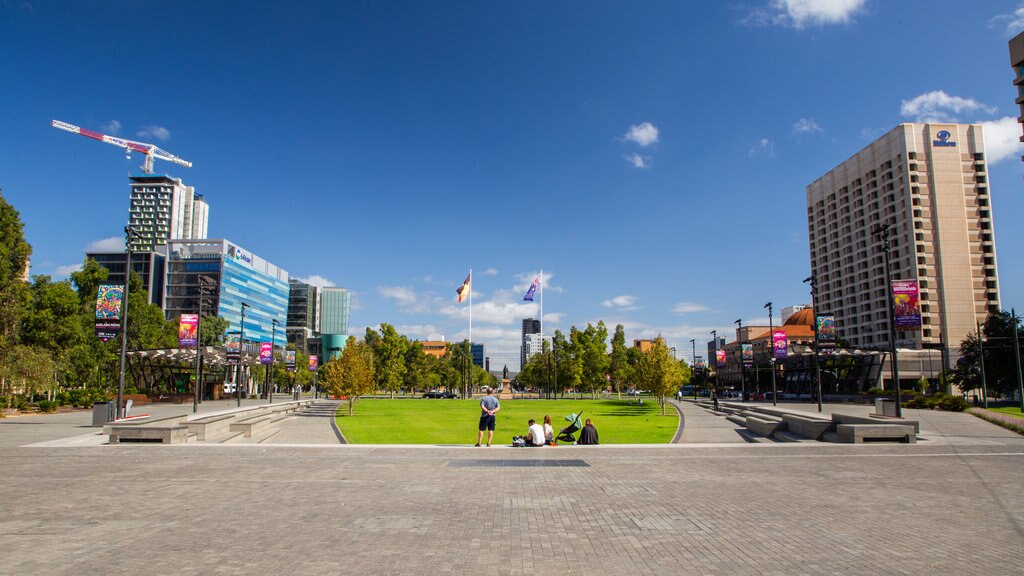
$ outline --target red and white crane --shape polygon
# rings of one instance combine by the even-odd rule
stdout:
[[[154,157],[167,161],[186,167],[191,167],[192,163],[174,155],[154,145],[120,138],[99,133],[57,120],[53,120],[50,126],[84,136],[123,148],[128,159],[133,151],[145,154],[145,159],[141,169],[147,174],[153,174]]]

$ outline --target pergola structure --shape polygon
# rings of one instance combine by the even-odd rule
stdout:
[[[149,393],[191,393],[191,377],[195,375],[196,349],[188,348],[166,348],[162,349],[132,350],[126,352],[126,358],[129,370],[139,391]],[[207,374],[218,374],[220,384],[230,377],[232,364],[228,362],[225,348],[214,346],[203,346],[200,367],[200,377],[203,384],[208,382]],[[252,352],[243,352],[240,361],[243,368],[243,384],[248,384],[248,374],[250,367],[259,363],[259,354]],[[204,386],[199,395],[206,399],[213,398],[215,393]]]

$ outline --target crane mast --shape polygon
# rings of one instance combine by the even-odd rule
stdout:
[[[145,158],[142,169],[145,174],[153,174],[154,158],[168,161],[186,167],[191,167],[192,163],[151,144],[124,139],[96,132],[57,120],[52,120],[51,126],[68,132],[79,134],[103,142],[123,148],[128,159],[133,151],[142,153]]]

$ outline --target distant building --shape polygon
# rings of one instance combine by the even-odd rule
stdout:
[[[289,298],[286,333],[288,343],[293,344],[297,350],[309,355],[315,355],[315,349],[318,348],[317,336],[320,331],[320,293],[318,287],[303,282],[292,277],[289,281]]]
[[[158,246],[167,244],[170,240],[187,239],[206,239],[208,223],[209,208],[203,197],[195,192],[193,187],[184,185],[181,179],[173,178],[166,175],[142,174],[129,177],[131,189],[129,224],[142,236],[132,242],[132,250],[145,251],[153,251]]]
[[[212,240],[171,240],[168,245],[165,303],[165,315],[167,319],[176,319],[181,313],[198,313],[200,282],[212,287],[213,297],[206,302],[213,308],[204,310],[204,314],[221,316],[229,321],[228,332],[238,332],[241,327],[242,302],[246,304],[244,337],[247,342],[270,342],[273,335],[275,344],[283,348],[287,340],[286,332],[289,297],[288,273],[228,240],[216,239]],[[275,330],[273,320],[278,322]]]
[[[166,258],[165,246],[159,246],[155,251],[132,252],[132,271],[138,275],[142,282],[142,288],[147,292],[148,302],[164,308],[164,289]],[[84,255],[88,259],[92,259],[109,272],[105,284],[125,285],[126,252],[91,252]]]
[[[798,312],[807,308],[811,308],[811,304],[802,304],[798,305],[783,307],[781,311],[781,316],[780,323],[785,324],[789,317]]]
[[[721,350],[725,348],[726,342],[726,338],[722,337],[718,337],[718,343],[712,340],[707,343],[707,361],[710,368],[716,368],[716,350]]]
[[[1010,61],[1015,74],[1014,85],[1016,86],[1018,95],[1015,102],[1020,108],[1020,115],[1018,118],[1018,123],[1024,123],[1024,31],[1009,41]],[[1024,134],[1018,139],[1024,143]]]
[[[348,337],[348,329],[351,295],[347,288],[335,287],[323,287],[319,289],[320,298],[320,347],[325,361],[337,357],[344,348]]]
[[[655,341],[654,339],[634,339],[633,344],[633,348],[638,348],[640,352],[646,352],[653,348]]]
[[[483,344],[471,344],[472,363],[482,368],[486,369],[485,363],[484,348]]]
[[[550,344],[550,337],[544,337],[539,333],[532,333],[525,336],[522,350],[523,354],[523,362],[522,366],[525,366],[531,356],[543,352],[543,344],[546,340]]]
[[[541,322],[539,319],[529,318],[522,319],[522,335],[520,355],[520,366],[525,366],[527,359],[531,355],[527,353],[527,338],[529,335],[541,333]]]
[[[446,349],[446,343],[443,339],[420,341],[425,354],[428,354],[439,358],[444,356]]]

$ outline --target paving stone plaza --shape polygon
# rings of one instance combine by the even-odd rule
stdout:
[[[563,446],[541,449],[473,448],[473,423],[468,423],[466,446],[351,446],[339,444],[330,425],[331,407],[287,421],[271,443],[229,445],[93,445],[87,413],[0,419],[0,574],[59,574],[224,575],[259,574],[655,574],[776,575],[863,574],[1020,574],[1024,555],[1024,438],[965,414],[912,411],[922,424],[918,444],[749,443],[727,421],[683,402],[684,425],[679,444],[659,446]],[[154,406],[153,411],[189,408]]]

